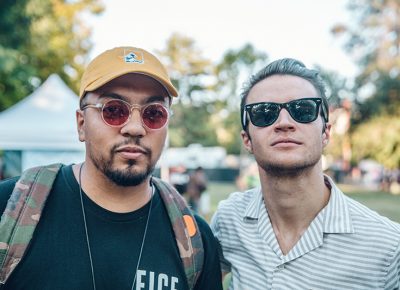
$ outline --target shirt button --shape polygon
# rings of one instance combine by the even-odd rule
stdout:
[[[283,270],[285,267],[285,265],[283,264],[278,266],[277,267],[278,270]]]

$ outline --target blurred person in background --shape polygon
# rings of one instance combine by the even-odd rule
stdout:
[[[187,185],[187,189],[186,191],[189,202],[189,204],[195,213],[199,211],[200,200],[201,196],[203,193],[207,188],[207,178],[203,168],[199,165],[190,175],[189,180]]]
[[[169,179],[171,184],[175,187],[178,192],[182,195],[186,192],[189,179],[189,176],[186,167],[183,165],[179,165],[177,166],[171,167],[169,171]]]

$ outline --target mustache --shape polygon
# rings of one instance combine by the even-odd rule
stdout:
[[[139,137],[129,137],[124,140],[124,141],[114,145],[111,149],[111,152],[114,154],[119,147],[129,145],[133,145],[141,147],[145,152],[147,155],[151,155],[151,149],[141,143],[141,138]]]

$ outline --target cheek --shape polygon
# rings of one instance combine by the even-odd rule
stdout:
[[[147,142],[147,139],[146,142],[144,137],[143,143],[146,144],[150,144],[149,147],[151,148],[152,152],[152,159],[159,159],[160,156],[164,148],[167,136],[167,130],[164,129],[160,132],[154,132]]]
[[[270,135],[271,137],[271,133],[268,130],[270,129],[267,127],[263,128],[258,128],[249,132],[250,140],[252,147],[263,148],[267,148],[268,146],[268,139]]]
[[[167,136],[167,130],[161,130],[163,131],[159,132],[155,138],[158,140],[155,143],[155,147],[156,145],[158,149],[159,147],[161,151],[164,148]]]
[[[317,131],[313,133],[315,134],[309,136],[309,140],[314,140],[314,146],[319,147],[317,148],[322,150],[326,145],[327,145],[328,139],[324,138],[324,136],[321,131]]]
[[[99,151],[106,151],[111,145],[113,140],[116,140],[113,136],[112,132],[109,132],[108,128],[103,128],[98,124],[87,124],[85,127],[85,141],[88,148],[89,146],[92,151],[94,150]]]

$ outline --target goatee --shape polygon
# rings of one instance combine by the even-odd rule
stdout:
[[[154,170],[155,164],[148,163],[144,164],[145,168],[141,171],[133,169],[137,162],[136,160],[129,160],[126,168],[122,169],[114,169],[113,166],[115,155],[116,149],[120,146],[124,145],[128,145],[134,143],[135,145],[140,146],[140,141],[136,137],[133,143],[131,138],[122,144],[115,145],[110,151],[110,157],[107,161],[103,156],[97,157],[93,156],[92,151],[90,154],[91,159],[98,170],[102,172],[108,179],[118,186],[122,186],[126,187],[131,186],[136,186],[142,183],[152,174]],[[151,160],[151,150],[141,146],[145,151],[149,161]]]
[[[146,166],[145,170],[141,172],[135,171],[132,167],[136,164],[129,164],[127,168],[123,170],[113,170],[109,164],[105,164],[107,165],[102,168],[102,172],[114,183],[119,186],[126,186],[124,187],[132,186],[136,186],[144,182],[154,171],[154,167]],[[136,162],[131,162],[134,163]]]

